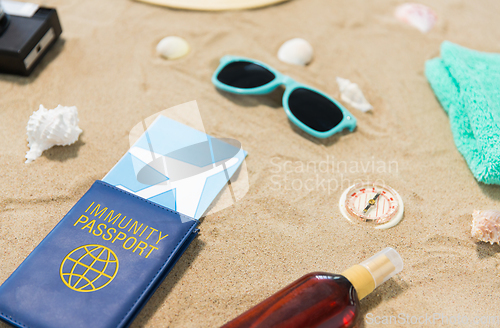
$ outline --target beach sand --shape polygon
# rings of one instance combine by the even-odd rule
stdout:
[[[446,40],[481,51],[500,52],[499,1],[493,0],[464,1],[460,0],[421,1],[439,14],[436,26],[427,35],[394,19],[393,13],[400,0],[295,0],[256,10],[208,13],[169,9],[126,0],[45,0],[44,5],[57,8],[64,34],[29,78],[0,74],[0,284],[11,274],[97,179],[101,179],[127,151],[129,129],[145,118],[167,108],[193,100],[198,102],[207,134],[239,140],[248,153],[247,162],[250,189],[244,198],[233,206],[202,218],[201,232],[135,320],[131,327],[218,327],[305,274],[314,271],[338,273],[389,246],[397,249],[404,261],[404,270],[361,301],[361,327],[375,326],[375,317],[402,315],[406,318],[441,315],[435,326],[461,318],[484,320],[480,327],[494,327],[483,317],[499,317],[500,281],[500,246],[479,242],[470,236],[471,214],[475,209],[500,209],[500,187],[477,183],[455,145],[446,114],[436,99],[424,75],[424,61],[439,55],[439,45]],[[210,80],[220,58],[227,53],[261,60],[285,74],[340,99],[336,76],[344,77],[358,84],[375,110],[366,114],[344,104],[359,122],[355,132],[343,132],[324,140],[314,139],[290,123],[281,105],[283,89],[264,96],[239,96],[215,90]],[[357,180],[382,180],[400,193],[405,205],[404,219],[394,228],[382,231],[347,222],[338,211],[338,200],[344,189]],[[40,104],[53,109],[59,104],[78,107],[82,135],[73,146],[51,148],[30,165],[25,164],[27,120]],[[281,43],[298,36],[309,41],[315,50],[313,62],[305,68],[280,62],[276,55]],[[193,48],[187,57],[170,62],[156,56],[155,45],[166,35],[182,36]]]

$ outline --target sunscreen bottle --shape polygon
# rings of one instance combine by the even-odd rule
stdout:
[[[316,272],[307,274],[223,326],[223,328],[282,328],[311,328],[315,327],[328,328],[354,327],[359,311],[359,301],[369,294],[377,287],[401,271],[403,267],[403,263],[399,254],[393,249],[389,247],[376,254],[367,260],[346,270],[340,274],[335,274]]]

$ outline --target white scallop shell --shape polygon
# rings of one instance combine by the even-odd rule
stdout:
[[[28,145],[30,148],[26,155],[26,163],[29,163],[41,156],[42,152],[56,145],[64,146],[69,145],[77,141],[79,136],[82,131],[78,126],[78,115],[76,106],[68,107],[58,105],[56,109],[48,110],[41,104],[39,110],[33,113],[30,117],[27,125]]]
[[[397,19],[410,25],[420,30],[421,32],[426,33],[432,29],[435,24],[437,20],[437,14],[430,8],[421,4],[413,3],[406,3],[397,7],[395,11],[395,15]]]
[[[313,49],[311,45],[306,40],[299,38],[295,38],[285,42],[280,48],[278,52],[278,58],[282,61],[291,64],[301,65],[304,66],[311,62],[313,55]]]
[[[500,211],[491,210],[477,211],[477,210],[472,213],[473,217],[471,233],[473,237],[477,238],[482,241],[492,243],[490,244],[496,243],[500,245]]]
[[[162,39],[158,44],[156,48],[157,53],[161,56],[167,59],[177,59],[182,57],[186,55],[190,51],[190,47],[186,40],[180,37],[176,36],[169,36]]]
[[[365,112],[373,109],[373,106],[367,101],[358,85],[355,83],[353,83],[347,79],[342,79],[344,78],[337,77],[337,82],[339,86],[341,93],[341,99],[350,105],[359,110]]]

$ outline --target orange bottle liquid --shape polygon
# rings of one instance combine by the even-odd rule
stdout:
[[[238,317],[226,324],[222,328],[329,328],[354,327],[359,311],[359,301],[374,290],[378,286],[402,270],[402,260],[398,253],[392,248],[386,248],[369,259],[344,271],[341,275],[317,272],[307,274]]]

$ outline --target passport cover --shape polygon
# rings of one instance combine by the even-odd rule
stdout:
[[[92,186],[55,227],[0,287],[0,319],[17,327],[47,328],[68,327],[127,327],[163,280],[198,232],[196,220],[101,181],[96,181]]]

